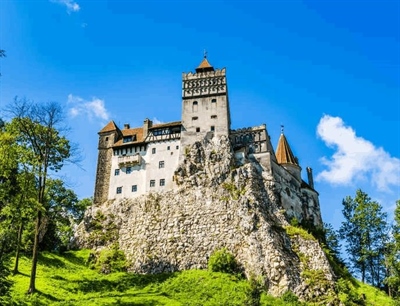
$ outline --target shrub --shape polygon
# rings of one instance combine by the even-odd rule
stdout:
[[[222,249],[215,252],[210,256],[208,263],[208,269],[213,272],[221,272],[225,273],[234,274],[240,272],[239,270],[239,266],[235,258],[226,248],[222,248]]]
[[[95,264],[95,268],[102,273],[107,274],[113,272],[117,272],[126,271],[126,261],[124,252],[119,249],[118,246],[112,246],[111,249],[105,249],[101,251],[97,259]]]
[[[289,290],[288,290],[281,296],[281,300],[285,302],[288,305],[301,305],[301,304],[298,299],[298,298],[294,293]]]

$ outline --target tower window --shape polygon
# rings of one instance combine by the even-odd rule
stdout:
[[[211,119],[217,119],[217,115],[213,115],[212,114]]]
[[[165,164],[164,161],[159,161],[159,168],[164,168]]]
[[[105,141],[108,141],[109,137],[107,137],[106,136]]]
[[[115,176],[118,176],[120,173],[120,169],[115,169],[115,173],[114,171]]]
[[[217,100],[216,99],[212,99],[211,102],[211,107],[212,109],[216,109],[217,105]]]
[[[121,194],[122,192],[122,187],[117,187],[116,192],[117,194]]]
[[[150,180],[150,187],[155,187],[155,180]]]
[[[214,132],[215,130],[215,126],[211,126],[210,131]]]
[[[170,146],[167,146],[167,150],[170,150]]]
[[[176,147],[177,151],[179,148],[178,144]]]
[[[156,152],[156,148],[152,148],[152,154],[155,154]]]
[[[137,185],[132,185],[132,192],[137,192]]]
[[[198,117],[192,117],[193,122],[194,121],[198,119]]]
[[[200,132],[200,127],[196,127],[196,131],[197,133]]]
[[[165,186],[165,179],[160,179],[160,186]]]
[[[197,112],[198,110],[198,102],[196,101],[194,101],[192,107],[192,112]]]
[[[126,167],[126,174],[130,174],[132,172],[132,168],[130,167]]]

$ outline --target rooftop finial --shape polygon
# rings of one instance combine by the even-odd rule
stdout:
[[[281,124],[281,134],[285,133],[284,132],[284,126],[285,125]]]
[[[207,58],[207,53],[206,49],[204,49],[203,54],[204,58]]]

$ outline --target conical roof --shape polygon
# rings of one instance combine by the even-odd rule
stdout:
[[[214,70],[214,69],[210,64],[207,59],[206,56],[205,56],[202,61],[196,69],[197,74],[199,72],[215,71]]]
[[[103,133],[112,131],[117,130],[117,127],[114,121],[110,121],[103,129],[99,131],[99,133]]]
[[[298,162],[293,153],[287,140],[285,136],[282,132],[279,139],[277,148],[276,153],[277,162],[280,164],[293,164],[299,166]]]

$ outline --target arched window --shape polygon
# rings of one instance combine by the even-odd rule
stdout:
[[[217,107],[217,98],[216,100],[215,98],[211,100],[211,107],[212,109],[216,109]]]
[[[192,107],[192,112],[197,112],[198,110],[198,102],[196,101],[194,101]]]

